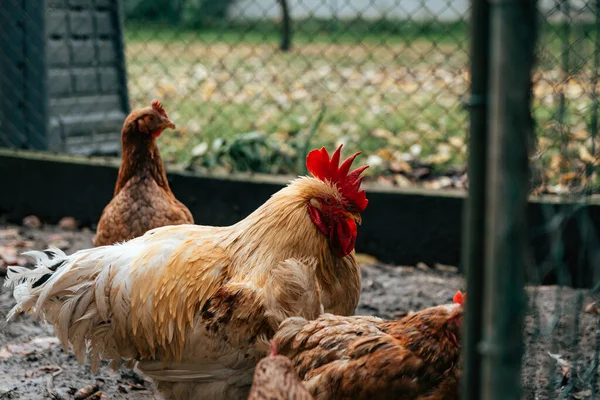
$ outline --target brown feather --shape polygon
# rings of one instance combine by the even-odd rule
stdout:
[[[283,323],[275,336],[279,353],[290,357],[300,378],[315,399],[396,399],[417,400],[458,399],[458,385],[460,374],[460,348],[453,343],[449,332],[458,335],[458,327],[453,322],[462,315],[462,307],[458,305],[432,307],[397,321],[385,321],[378,318],[361,316],[347,317],[324,314],[312,322],[299,318],[290,318]]]

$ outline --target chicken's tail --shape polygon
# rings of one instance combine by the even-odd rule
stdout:
[[[28,311],[34,307],[40,297],[39,295],[44,291],[44,284],[69,260],[64,251],[51,247],[46,250],[27,252],[23,254],[33,259],[36,266],[32,269],[26,267],[10,266],[7,271],[7,278],[4,285],[13,289],[13,294],[17,302],[16,306],[12,309],[8,316],[9,321],[14,315]],[[38,315],[39,310],[34,313]]]
[[[125,321],[118,321],[127,316],[130,303],[129,292],[131,282],[124,273],[111,266],[123,256],[122,246],[116,245],[83,250],[68,256],[62,251],[55,248],[24,253],[35,261],[35,267],[31,269],[26,267],[12,266],[8,268],[5,286],[13,288],[13,295],[17,303],[7,316],[8,320],[21,313],[32,312],[35,317],[42,317],[54,325],[55,332],[66,352],[69,342],[79,362],[83,362],[87,351],[93,369],[98,368],[100,357],[116,361],[117,367],[121,359],[115,337],[116,325],[126,326]]]

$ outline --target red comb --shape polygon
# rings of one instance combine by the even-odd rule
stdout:
[[[164,109],[161,102],[160,101],[155,99],[155,100],[152,101],[152,108],[159,113],[164,116],[167,117],[166,111]]]
[[[306,163],[307,170],[315,177],[323,181],[327,180],[337,185],[342,195],[348,200],[353,202],[357,209],[357,212],[361,212],[366,208],[368,201],[364,190],[360,191],[360,187],[363,177],[361,176],[362,172],[368,168],[368,165],[362,166],[350,172],[351,165],[356,157],[362,153],[358,152],[348,158],[339,166],[342,145],[340,145],[330,158],[329,154],[325,148],[312,150],[307,156]]]
[[[462,305],[463,307],[466,299],[466,295],[459,291],[457,291],[453,298],[453,302]]]
[[[275,341],[276,340],[271,340],[270,343],[270,356],[276,356],[277,354],[277,345]]]

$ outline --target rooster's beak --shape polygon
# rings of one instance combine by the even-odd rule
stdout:
[[[360,214],[358,213],[354,213],[348,212],[347,214],[348,218],[352,219],[357,225],[361,225],[362,221],[362,218]]]

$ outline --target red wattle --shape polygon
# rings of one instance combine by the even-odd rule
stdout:
[[[324,235],[328,235],[329,231],[318,209],[309,205],[308,208],[309,215],[312,221]]]
[[[450,339],[458,348],[461,348],[461,346],[460,342],[454,333],[448,331]]]
[[[329,233],[330,246],[335,254],[340,257],[344,257],[349,254],[354,250],[357,233],[357,228],[356,224],[353,220],[346,218],[334,222]]]

